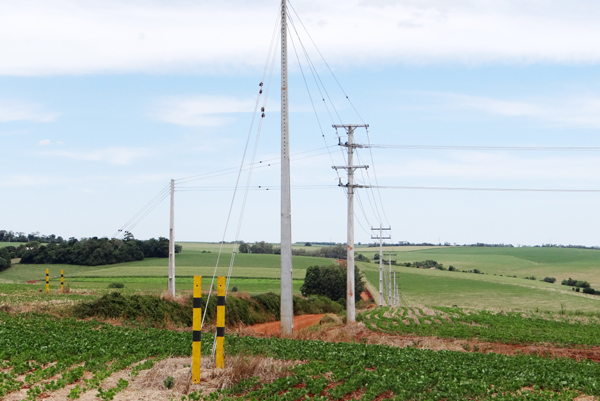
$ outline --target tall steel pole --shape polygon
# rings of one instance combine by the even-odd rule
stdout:
[[[281,319],[281,334],[290,336],[293,332],[293,304],[291,230],[291,202],[290,179],[289,134],[288,97],[287,42],[287,7],[286,0],[282,0],[281,5],[281,307],[280,311]]]
[[[354,184],[354,171],[358,168],[368,168],[368,166],[353,166],[353,153],[354,148],[363,147],[355,144],[353,135],[355,127],[368,127],[368,125],[334,125],[335,128],[344,128],[347,130],[348,140],[346,144],[339,146],[344,146],[348,148],[348,166],[333,166],[334,169],[346,169],[348,173],[347,196],[348,200],[347,221],[347,291],[346,295],[347,311],[347,322],[355,322],[355,276],[354,239],[354,189],[358,187],[363,187]]]
[[[170,191],[171,189],[170,208],[170,219],[169,242],[169,255],[168,286],[168,290],[171,296],[175,297],[175,247],[174,240],[175,242],[174,233],[174,181],[172,178]]]

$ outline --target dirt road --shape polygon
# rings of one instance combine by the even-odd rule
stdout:
[[[298,330],[310,326],[317,325],[321,319],[325,314],[312,314],[310,315],[303,315],[294,317],[294,330]],[[254,332],[263,334],[274,335],[280,334],[280,321],[275,321],[277,322],[272,322],[251,326],[248,328],[254,331]]]

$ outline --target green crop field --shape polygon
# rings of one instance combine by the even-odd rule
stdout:
[[[600,396],[600,365],[592,361],[547,358],[527,355],[507,356],[490,353],[435,351],[367,344],[234,336],[227,335],[225,340],[226,358],[239,354],[260,356],[289,361],[303,361],[290,367],[288,373],[270,383],[260,383],[257,378],[233,383],[232,387],[209,394],[194,392],[176,398],[186,400],[297,400],[301,399],[326,400],[360,399],[367,401],[378,399],[417,400],[571,400],[580,395]],[[87,393],[103,400],[110,400],[120,393],[126,392],[139,373],[152,368],[161,359],[173,356],[190,357],[192,333],[114,326],[94,321],[79,321],[35,314],[13,316],[0,312],[1,331],[0,342],[0,397],[19,391],[29,400],[43,399],[65,388],[68,399],[77,399]],[[104,384],[111,375],[132,366],[130,373],[111,385]],[[205,332],[202,343],[202,354],[210,355],[213,336]],[[162,371],[161,380],[172,372]]]
[[[559,314],[548,312],[531,312],[527,314],[519,312],[500,312],[469,310],[454,308],[432,308],[384,307],[366,311],[358,318],[373,330],[393,334],[413,334],[424,336],[470,339],[474,338],[485,341],[514,344],[531,343],[553,344],[564,347],[581,345],[600,346],[600,312],[593,313]]]
[[[16,263],[10,268],[0,273],[0,282],[24,283],[30,281],[36,281],[35,288],[43,288],[46,268],[50,270],[51,288],[57,288],[60,276],[60,270],[64,270],[65,280],[72,288],[84,288],[95,289],[106,288],[110,282],[122,282],[130,289],[153,291],[161,291],[167,288],[168,259],[164,258],[147,258],[142,261],[99,266],[49,265],[24,265]],[[236,254],[230,287],[236,286],[239,291],[251,293],[280,292],[280,256],[267,254]],[[195,274],[205,277],[204,286],[208,290],[217,262],[220,244],[210,243],[181,243],[183,250],[176,257],[177,290],[191,290],[192,278]],[[302,256],[293,256],[294,270],[294,292],[298,294],[307,267],[313,265],[327,265],[333,263],[333,259]],[[222,251],[216,274],[226,276],[228,271],[232,253],[232,244],[223,244]]]
[[[396,273],[402,297],[401,301],[402,305],[452,306],[480,308],[500,308],[526,310],[537,308],[556,310],[563,308],[574,310],[594,311],[600,309],[600,296],[584,294],[572,291],[571,287],[559,285],[561,281],[569,277],[589,281],[593,287],[600,289],[600,250],[556,248],[439,247],[424,249],[415,249],[415,247],[385,247],[385,251],[397,253],[391,258],[398,263],[433,260],[443,264],[446,268],[451,265],[460,271],[455,272],[414,268],[401,266],[391,266]],[[379,285],[379,263],[366,263],[358,262],[359,266],[372,286],[377,289]],[[362,247],[355,251],[372,259],[379,249]],[[557,279],[557,283],[552,284],[541,281],[544,277],[553,277]],[[486,274],[462,273],[476,268]],[[529,276],[535,276],[536,280],[524,279]],[[384,265],[384,270],[388,272],[388,265]],[[373,294],[377,300],[379,294]]]
[[[600,250],[553,248],[517,248],[408,246],[404,247],[385,247],[384,250],[398,253],[392,258],[399,263],[420,261],[430,259],[461,270],[479,269],[486,274],[478,274],[409,268],[402,266],[393,266],[401,291],[403,305],[452,306],[486,308],[502,308],[526,310],[540,308],[554,311],[561,309],[593,311],[600,308],[600,296],[573,292],[570,287],[560,285],[560,280],[570,277],[588,281],[600,291]],[[143,261],[101,266],[45,265],[15,265],[0,274],[0,282],[24,283],[39,280],[29,288],[42,289],[46,267],[50,270],[51,288],[57,288],[61,268],[65,273],[66,282],[74,289],[91,289],[98,292],[112,282],[123,282],[128,290],[160,292],[166,289],[167,259],[149,257]],[[279,292],[280,255],[254,254],[236,254],[231,286],[237,286],[239,291],[251,293]],[[220,244],[216,243],[184,243],[182,252],[176,255],[177,290],[190,291],[192,275],[201,275],[206,278],[204,282],[205,290],[215,270]],[[294,255],[294,292],[298,294],[307,267],[311,265],[325,265],[334,263],[333,259]],[[378,264],[357,262],[373,288],[377,289],[379,284]],[[232,244],[224,244],[216,275],[227,275],[232,251]],[[358,246],[356,251],[372,259],[379,249]],[[554,284],[539,281],[547,276],[557,278]],[[525,280],[533,274],[538,280]],[[311,249],[296,243],[297,248]],[[377,290],[373,295],[378,298]]]

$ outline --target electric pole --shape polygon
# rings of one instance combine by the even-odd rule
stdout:
[[[389,261],[388,259],[389,265],[388,286],[388,302],[390,306],[395,302],[393,302],[392,283],[392,272],[391,257],[392,255],[396,256],[396,253],[389,252]],[[394,288],[395,286],[395,280],[394,282]]]
[[[383,306],[383,268],[382,259],[383,255],[382,248],[382,243],[383,239],[391,239],[391,235],[383,238],[383,231],[391,230],[391,227],[384,228],[380,223],[380,228],[371,228],[372,231],[379,230],[379,236],[371,236],[371,239],[380,239],[379,266],[379,307]]]
[[[360,127],[368,128],[368,124],[354,124],[346,125],[342,124],[340,125],[333,125],[334,129],[342,128],[346,130],[348,135],[348,141],[344,144],[339,144],[340,146],[347,147],[348,151],[348,166],[331,166],[336,170],[343,169],[347,170],[348,178],[348,182],[346,185],[338,184],[347,188],[348,207],[347,228],[347,292],[346,296],[347,300],[347,323],[355,322],[355,277],[354,273],[355,269],[354,252],[354,188],[364,188],[364,186],[354,185],[354,171],[359,168],[368,169],[367,165],[353,166],[353,159],[354,149],[364,147],[354,143],[354,129]]]
[[[291,335],[293,331],[293,303],[291,231],[291,201],[290,178],[289,133],[288,98],[287,33],[287,0],[282,0],[281,5],[281,272],[281,301],[280,312],[281,320],[280,327],[282,335]]]
[[[172,178],[170,189],[171,193],[170,194],[170,219],[169,242],[169,258],[168,281],[168,291],[173,298],[175,295],[175,247],[174,240],[175,242],[174,233],[174,181]]]

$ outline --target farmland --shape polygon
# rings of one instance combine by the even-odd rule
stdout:
[[[600,305],[600,296],[572,292],[570,287],[559,285],[561,280],[570,277],[589,282],[600,289],[600,251],[583,249],[537,248],[437,247],[385,247],[384,250],[398,253],[393,259],[400,263],[431,259],[448,266],[453,264],[459,271],[455,272],[418,269],[401,266],[392,266],[397,275],[404,306],[429,306],[491,308],[503,308],[529,310],[536,308],[557,311],[563,308],[570,310],[595,311]],[[66,281],[72,289],[91,290],[101,293],[112,282],[125,283],[125,291],[162,292],[166,287],[167,260],[158,258],[148,258],[142,261],[93,267],[68,265],[25,265],[17,264],[0,274],[0,282],[24,283],[39,280],[28,287],[34,292],[42,288],[46,268],[50,268],[51,288],[57,289],[61,268],[65,273]],[[231,287],[252,294],[279,291],[279,256],[268,254],[237,254],[232,275]],[[193,275],[213,276],[220,244],[212,243],[184,243],[182,252],[176,256],[177,290],[189,292]],[[336,262],[331,259],[294,255],[294,291],[297,296],[307,267],[311,265],[325,265]],[[378,264],[358,262],[357,264],[373,287],[378,288]],[[232,250],[231,244],[224,244],[216,275],[227,275]],[[378,248],[357,247],[357,251],[372,259]],[[552,284],[541,281],[545,276],[556,277],[557,283]],[[476,268],[486,274],[461,273]],[[211,282],[204,280],[204,289],[208,290]],[[526,276],[535,276],[537,280],[525,280]],[[294,248],[304,248],[298,244]],[[379,298],[376,290],[374,296]]]
[[[411,348],[399,348],[382,345],[351,343],[328,343],[320,341],[227,336],[225,346],[229,356],[243,354],[306,362],[295,364],[284,376],[270,383],[259,383],[255,380],[243,381],[230,388],[203,397],[196,385],[185,399],[251,399],[294,400],[308,397],[314,399],[344,399],[349,396],[356,399],[372,400],[379,396],[401,400],[428,399],[460,400],[468,398],[506,400],[511,399],[572,399],[579,394],[600,395],[600,365],[593,362],[520,355],[511,357],[497,354],[470,353],[449,351],[433,351]],[[45,398],[54,392],[65,391],[72,399],[90,393],[101,399],[127,399],[127,388],[140,372],[150,369],[162,358],[191,355],[191,333],[165,330],[119,327],[93,321],[78,321],[33,314],[16,316],[0,313],[0,360],[2,364],[0,396],[19,391],[27,399]],[[130,373],[111,386],[103,385],[109,375],[127,368]],[[213,336],[209,334],[203,337],[203,355],[209,354]]]
[[[190,329],[167,330],[167,319],[154,326],[124,319],[117,325],[90,320],[79,321],[69,317],[69,304],[93,300],[111,291],[107,285],[114,282],[124,283],[123,294],[160,294],[166,287],[166,260],[149,258],[143,261],[106,266],[38,265],[15,265],[0,274],[0,300],[6,311],[35,312],[16,314],[0,312],[0,395],[15,399],[67,398],[129,400],[146,383],[139,377],[158,377],[154,388],[176,399],[194,400],[239,399],[374,399],[395,398],[401,400],[432,399],[548,400],[600,395],[600,365],[591,361],[527,355],[500,355],[493,345],[555,347],[577,350],[583,359],[600,353],[600,297],[574,292],[568,287],[539,281],[545,276],[584,279],[600,289],[600,276],[595,269],[600,252],[579,249],[403,247],[396,249],[398,263],[432,259],[461,271],[446,271],[394,266],[402,294],[400,308],[384,307],[360,311],[357,318],[364,323],[361,334],[344,334],[344,342],[252,337],[245,333],[226,336],[227,356],[274,358],[287,367],[268,381],[243,380],[226,389],[204,394],[202,385],[168,390],[162,384],[167,372],[158,368],[165,361],[182,373],[190,363],[191,337]],[[241,254],[237,256],[230,286],[251,294],[279,291],[279,255]],[[175,258],[179,294],[189,294],[194,273],[211,277],[217,262],[218,244],[183,243],[183,251]],[[298,294],[307,266],[334,263],[331,259],[294,256],[294,291]],[[475,342],[467,347],[421,349],[418,338]],[[377,287],[379,278],[377,263],[357,263],[373,287]],[[311,338],[322,330],[347,331],[339,322],[299,333],[299,338]],[[402,348],[379,343],[384,338],[412,337],[414,345]],[[226,274],[231,256],[231,245],[226,245],[216,274]],[[64,269],[70,292],[62,295],[58,290],[60,269]],[[213,335],[204,332],[202,354],[209,356]],[[50,294],[44,291],[45,268],[51,269]],[[372,259],[374,248],[357,250]],[[462,273],[476,268],[487,274]],[[204,290],[210,290],[210,280],[203,280]],[[528,275],[536,275],[538,280],[525,280]],[[187,380],[184,372],[176,380]],[[476,342],[489,344],[479,349]]]

